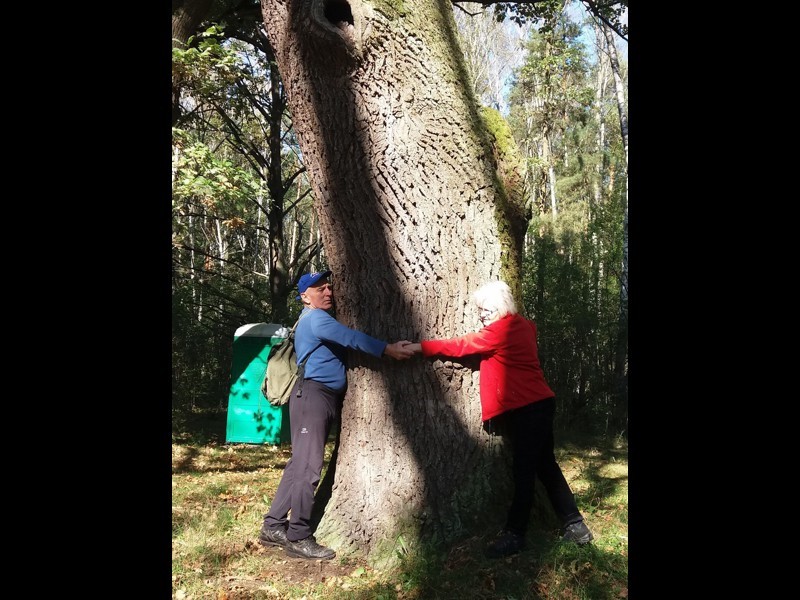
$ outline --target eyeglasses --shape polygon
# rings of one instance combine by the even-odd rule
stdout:
[[[484,320],[490,317],[495,314],[498,310],[489,310],[491,309],[482,308],[480,311],[480,320]]]

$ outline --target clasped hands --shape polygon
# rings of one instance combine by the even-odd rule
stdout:
[[[385,354],[397,360],[404,360],[410,358],[416,354],[421,353],[421,343],[414,343],[407,340],[402,340],[391,344],[387,344],[384,351]]]

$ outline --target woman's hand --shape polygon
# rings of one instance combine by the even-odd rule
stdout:
[[[408,348],[414,345],[409,341],[403,340],[391,344],[387,344],[384,350],[384,354],[389,356],[397,360],[402,360],[407,359],[413,356],[416,353]]]

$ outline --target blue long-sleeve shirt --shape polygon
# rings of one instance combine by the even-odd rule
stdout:
[[[305,366],[305,378],[314,380],[334,390],[343,390],[346,386],[346,358],[347,348],[355,349],[378,357],[382,356],[387,343],[345,326],[337,321],[325,310],[304,308],[295,331],[295,348],[299,365],[309,355],[308,361]]]

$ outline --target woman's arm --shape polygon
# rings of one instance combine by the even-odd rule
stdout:
[[[486,327],[477,332],[468,334],[457,338],[434,340],[424,340],[408,345],[407,348],[417,353],[421,353],[427,357],[437,355],[453,357],[461,357],[476,354],[493,354],[500,345],[500,335],[490,327]]]

